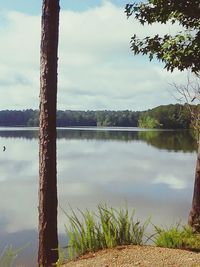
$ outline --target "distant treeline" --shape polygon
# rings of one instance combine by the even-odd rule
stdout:
[[[73,111],[69,110],[61,111],[57,111],[57,127],[83,126],[104,126],[127,127],[157,128],[174,129],[186,129],[190,128],[191,122],[191,115],[187,105],[183,105],[177,104],[174,105],[173,104],[160,106],[146,111],[131,111],[127,110],[123,111],[110,111],[106,110],[102,111]],[[39,122],[39,114],[38,110],[27,109],[27,110],[18,111],[16,110],[6,110],[0,111],[0,126],[38,126]],[[196,110],[197,106],[191,106]]]

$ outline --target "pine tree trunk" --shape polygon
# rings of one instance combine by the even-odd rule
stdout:
[[[39,224],[39,238],[38,261],[38,266],[48,267],[57,261],[58,257],[57,211],[57,181],[56,158],[56,121],[57,99],[57,61],[58,39],[59,17],[59,0],[43,0],[42,15],[41,49],[40,68],[40,113],[39,146]]]
[[[199,143],[198,147],[198,151],[196,164],[195,179],[193,196],[192,205],[189,216],[188,222],[191,227],[197,232],[200,233],[200,143]],[[198,141],[200,142],[200,140]]]

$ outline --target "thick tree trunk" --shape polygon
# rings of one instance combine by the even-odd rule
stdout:
[[[56,121],[57,99],[57,61],[58,39],[59,17],[59,0],[43,0],[42,17],[41,47],[40,78],[40,120],[39,143],[39,174],[40,178],[39,185],[39,239],[38,262],[38,266],[49,267],[58,260],[58,255],[57,212],[57,187],[56,152]]]
[[[198,150],[196,166],[195,177],[194,189],[193,196],[192,205],[189,216],[188,222],[191,227],[197,232],[200,233],[200,143],[198,145]],[[198,141],[200,142],[200,140]]]

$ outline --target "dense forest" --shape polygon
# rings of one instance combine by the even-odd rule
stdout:
[[[159,106],[155,108],[144,111],[131,111],[127,110],[123,111],[110,111],[106,110],[102,111],[73,111],[69,110],[61,111],[62,110],[57,111],[57,126],[60,127],[83,126],[103,126],[126,127],[158,128],[173,129],[186,129],[190,128],[191,122],[191,115],[187,105],[174,104]],[[28,110],[17,111],[19,110],[6,110],[0,111],[0,126],[27,126],[31,127],[38,126],[39,120],[39,114],[38,110],[26,109]],[[192,106],[193,109],[197,109],[197,106]]]

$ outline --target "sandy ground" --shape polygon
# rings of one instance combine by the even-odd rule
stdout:
[[[136,266],[149,267],[185,267],[200,267],[200,253],[183,250],[172,249],[155,247],[151,246],[126,246],[122,247],[118,247],[114,249],[108,249],[93,253],[88,254],[75,261],[68,262],[63,266],[68,267],[132,267]]]

